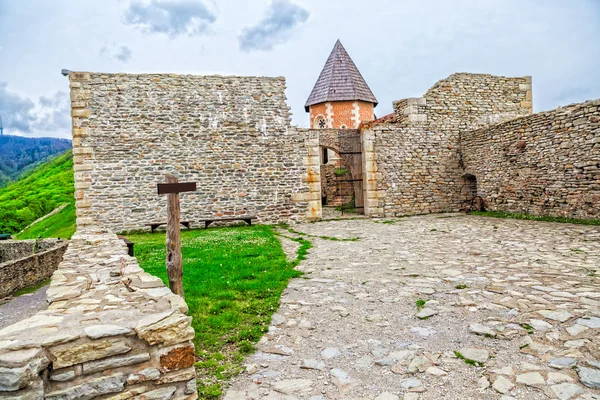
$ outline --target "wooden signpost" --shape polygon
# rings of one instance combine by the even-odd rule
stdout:
[[[166,174],[166,183],[158,184],[158,194],[168,194],[167,213],[166,255],[166,265],[170,289],[173,293],[184,297],[182,282],[182,277],[183,273],[180,237],[180,206],[179,193],[192,191],[196,190],[196,182],[178,183],[178,179],[174,176]]]

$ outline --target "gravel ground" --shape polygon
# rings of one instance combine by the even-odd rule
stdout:
[[[46,301],[46,292],[48,285],[42,287],[35,292],[30,294],[26,294],[13,298],[7,302],[0,304],[0,329],[32,316],[39,311],[47,308],[48,304]]]
[[[294,229],[313,235],[343,238],[361,237],[359,241],[334,241],[311,237],[314,246],[299,268],[307,274],[292,281],[282,297],[280,309],[273,317],[270,330],[260,342],[256,353],[247,358],[247,371],[234,378],[224,398],[228,400],[263,399],[375,399],[379,400],[454,399],[569,399],[600,400],[600,227],[488,218],[453,214],[424,216],[387,220],[347,220],[298,225]],[[456,355],[475,361],[466,362]]]

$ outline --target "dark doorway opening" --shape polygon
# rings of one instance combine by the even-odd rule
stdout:
[[[463,202],[465,211],[485,211],[485,203],[482,197],[478,193],[477,179],[475,175],[469,174],[465,174],[462,178],[463,185],[462,183],[461,195],[463,198]]]

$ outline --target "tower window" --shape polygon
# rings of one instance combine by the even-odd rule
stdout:
[[[329,161],[328,154],[328,150],[327,148],[323,148],[323,151],[322,164],[327,164]]]
[[[324,129],[327,127],[327,123],[325,119],[322,115],[320,115],[316,117],[314,121],[314,128]]]

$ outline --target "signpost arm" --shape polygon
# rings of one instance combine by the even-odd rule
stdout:
[[[182,257],[180,239],[180,202],[178,193],[168,193],[167,218],[166,251],[166,265],[170,289],[173,293],[184,297],[182,282],[183,269],[182,266]],[[166,183],[177,183],[178,179],[171,175],[166,175]]]

